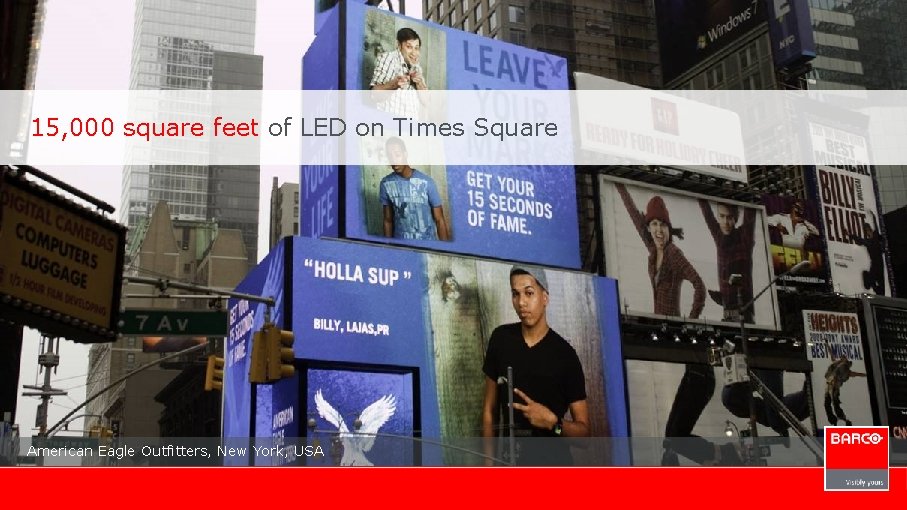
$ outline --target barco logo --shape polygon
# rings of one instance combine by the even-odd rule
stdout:
[[[825,490],[888,490],[889,475],[889,427],[868,426],[864,427],[844,427],[828,426],[824,428],[825,438],[825,449],[824,453],[825,469]]]
[[[847,444],[856,445],[877,445],[885,440],[886,437],[876,432],[872,433],[844,433],[832,432],[830,435],[829,440],[832,445],[843,445]]]

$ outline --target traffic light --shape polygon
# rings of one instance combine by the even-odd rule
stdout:
[[[295,356],[293,348],[294,336],[292,332],[281,330],[272,323],[265,323],[260,331],[254,332],[250,368],[250,383],[268,383],[291,377],[295,374],[294,362]]]
[[[268,358],[267,377],[269,381],[275,381],[285,378],[293,377],[295,373],[294,363],[295,357],[293,346],[294,342],[294,335],[292,331],[281,330],[272,324],[267,324],[264,331],[267,338]]]
[[[223,386],[224,370],[224,358],[217,357],[216,355],[209,355],[207,362],[207,366],[205,378],[205,391],[222,390]]]
[[[101,439],[109,439],[113,437],[113,430],[101,425],[92,425],[89,430],[89,437]]]
[[[249,378],[251,383],[268,383],[267,377],[268,373],[267,369],[268,357],[267,340],[265,334],[265,330],[260,331],[256,331],[253,336]]]

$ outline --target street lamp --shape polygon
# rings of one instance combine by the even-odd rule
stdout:
[[[739,430],[735,424],[729,420],[726,420],[725,435],[730,438],[735,436],[735,435],[739,437]]]
[[[745,314],[755,304],[756,300],[772,287],[777,281],[786,276],[795,274],[810,266],[809,260],[803,260],[786,271],[776,276],[758,293],[748,302],[738,308],[738,318],[740,322],[740,332],[744,362],[748,374],[750,373],[749,344],[746,333],[746,325]],[[756,405],[752,392],[756,389],[751,376],[748,380],[749,390],[747,394],[750,414],[749,421],[750,436],[754,439],[754,447],[757,434]],[[737,287],[738,304],[743,301],[743,277],[739,274],[731,274],[729,281],[730,285]],[[760,451],[754,448],[754,453],[758,456]]]

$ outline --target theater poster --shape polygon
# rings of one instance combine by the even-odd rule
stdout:
[[[853,132],[811,122],[809,128],[815,158],[818,164],[812,184],[819,201],[828,253],[832,290],[851,296],[862,294],[891,295],[889,267],[884,228],[879,209],[872,168],[869,164],[869,150],[866,138]]]
[[[812,380],[818,427],[831,425],[846,426],[854,425],[861,426],[874,425],[870,400],[866,358],[859,319],[856,314],[804,309],[804,332],[808,348],[808,357],[813,363]]]

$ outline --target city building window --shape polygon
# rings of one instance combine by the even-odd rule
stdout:
[[[508,21],[511,23],[525,23],[525,9],[523,6],[509,5],[508,8]]]
[[[521,29],[510,29],[510,42],[519,45],[526,45],[526,31]]]
[[[762,89],[760,75],[756,73],[743,78],[743,90],[758,90]]]
[[[717,65],[706,71],[706,85],[709,89],[718,87],[723,84],[724,80],[724,67],[722,62]]]
[[[757,45],[753,44],[748,46],[743,50],[739,54],[740,64],[741,68],[745,69],[751,66],[756,62],[757,52],[756,46]]]

